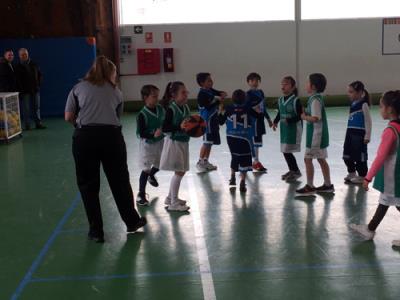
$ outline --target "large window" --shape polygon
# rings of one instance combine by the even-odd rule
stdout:
[[[247,1],[243,0],[120,0],[121,6],[120,14],[121,24],[160,24],[183,23],[203,23],[226,22],[261,21],[274,20],[294,20],[294,0],[251,0]]]
[[[381,17],[400,16],[400,0],[302,0],[302,19],[329,19],[352,18],[366,18]]]

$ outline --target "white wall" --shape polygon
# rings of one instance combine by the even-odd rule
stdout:
[[[163,90],[168,81],[181,80],[185,82],[191,93],[190,97],[195,99],[198,87],[195,81],[195,74],[202,71],[212,73],[216,88],[231,92],[238,88],[246,89],[245,77],[252,71],[260,73],[263,79],[262,86],[267,96],[276,96],[280,94],[280,79],[287,74],[295,76],[295,22],[280,21],[272,22],[213,24],[144,25],[144,31],[154,32],[154,44],[144,44],[144,35],[134,35],[132,26],[121,26],[121,35],[131,35],[134,40],[133,48],[175,48],[175,73],[164,73],[152,75],[121,77],[122,89],[127,100],[138,100],[140,88],[143,84],[154,83]],[[399,76],[400,56],[381,56],[381,19],[359,19],[350,20],[303,21],[301,26],[300,61],[300,86],[302,91],[306,76],[312,72],[322,72],[328,77],[327,94],[344,94],[348,83],[354,80],[363,80],[371,92],[379,92],[392,88],[400,88]],[[121,61],[121,74],[136,73],[136,55],[132,55]],[[163,44],[163,32],[172,32],[172,44]]]

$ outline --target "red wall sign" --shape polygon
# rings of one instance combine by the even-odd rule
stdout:
[[[164,42],[167,43],[171,43],[172,41],[172,33],[170,32],[164,32]]]
[[[145,35],[145,42],[148,43],[153,43],[153,33],[151,32],[146,32]]]

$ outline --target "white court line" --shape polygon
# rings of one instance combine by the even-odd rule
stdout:
[[[192,173],[188,173],[187,180],[189,190],[189,194],[191,206],[191,214],[193,219],[195,236],[197,254],[199,265],[203,294],[205,300],[216,300],[214,284],[210,265],[209,261],[207,248],[205,239],[203,229],[197,195]]]

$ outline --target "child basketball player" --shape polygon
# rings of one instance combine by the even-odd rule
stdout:
[[[326,87],[327,82],[325,76],[319,73],[315,73],[310,75],[306,84],[306,90],[310,95],[305,112],[301,115],[302,120],[306,121],[306,148],[304,161],[305,163],[307,178],[307,184],[302,188],[295,191],[298,196],[314,195],[316,192],[323,193],[334,193],[334,186],[331,182],[330,177],[330,169],[326,160],[328,155],[327,152],[327,148],[329,145],[329,136],[327,119],[324,102],[324,97],[322,94]],[[313,159],[317,159],[321,167],[324,180],[324,184],[321,186],[316,188],[314,185],[314,172]]]
[[[378,206],[373,217],[368,225],[363,225],[351,224],[350,227],[368,240],[374,239],[376,229],[385,216],[390,206],[395,206],[400,212],[400,90],[395,91],[389,91],[384,94],[380,101],[380,113],[383,119],[389,121],[387,127],[383,132],[381,142],[378,149],[376,157],[368,173],[365,177],[363,185],[366,190],[374,177],[376,178],[372,187],[381,192]],[[400,240],[393,240],[392,245],[396,247],[400,247]]]
[[[226,129],[227,141],[231,155],[231,177],[229,183],[230,186],[236,186],[236,178],[235,176],[236,172],[240,172],[240,192],[246,192],[246,173],[252,170],[252,157],[254,150],[252,138],[250,116],[257,117],[262,114],[257,107],[255,112],[246,105],[246,93],[242,90],[235,90],[232,96],[233,104],[226,107],[222,120],[226,120]]]
[[[196,166],[199,172],[204,172],[218,169],[217,167],[209,162],[209,158],[212,146],[215,145],[220,145],[219,122],[218,109],[219,105],[227,95],[225,92],[213,89],[213,82],[210,73],[198,73],[196,77],[197,83],[199,84],[200,88],[197,98],[200,116],[206,121],[206,132],[203,137],[203,144],[200,151],[200,157]]]
[[[253,171],[263,172],[268,171],[259,160],[259,150],[263,145],[262,136],[266,134],[266,129],[265,125],[264,118],[266,118],[269,124],[269,128],[273,126],[271,119],[267,111],[265,103],[265,96],[263,91],[259,87],[261,80],[261,76],[256,73],[250,73],[247,77],[247,82],[250,88],[246,94],[247,101],[247,105],[255,110],[256,108],[262,113],[257,118],[250,116],[253,133],[253,142],[255,150],[254,153],[254,160],[252,164]]]
[[[348,175],[344,178],[346,183],[362,184],[365,177],[368,171],[367,158],[368,160],[367,145],[370,141],[372,124],[371,116],[369,111],[370,99],[369,93],[366,90],[363,83],[359,81],[353,81],[348,87],[348,95],[351,102],[350,106],[350,110],[344,145],[343,159],[347,167]]]
[[[283,154],[290,171],[282,175],[282,180],[291,181],[298,179],[301,175],[296,159],[293,153],[300,152],[301,140],[303,130],[303,126],[301,116],[303,112],[303,108],[301,103],[297,96],[296,82],[291,75],[283,78],[281,85],[283,96],[278,99],[278,112],[274,120],[273,130],[275,130],[280,121],[280,131],[281,151]]]
[[[168,84],[164,95],[162,105],[167,108],[165,118],[162,129],[167,136],[164,140],[163,150],[161,156],[160,169],[168,171],[173,171],[174,174],[171,180],[169,193],[165,200],[165,204],[168,211],[172,211],[183,212],[188,211],[190,207],[186,205],[186,201],[179,199],[178,195],[182,178],[189,169],[189,145],[188,143],[190,138],[185,131],[185,121],[190,115],[190,110],[187,104],[188,91],[182,82],[177,81]]]
[[[140,139],[139,148],[139,163],[142,170],[139,180],[139,192],[136,200],[138,205],[148,206],[149,204],[146,193],[146,187],[147,181],[156,188],[158,185],[155,175],[159,170],[159,166],[163,145],[164,135],[161,130],[165,115],[163,107],[158,104],[159,90],[155,85],[144,85],[141,90],[141,95],[145,105],[139,113],[137,120],[137,135]]]

